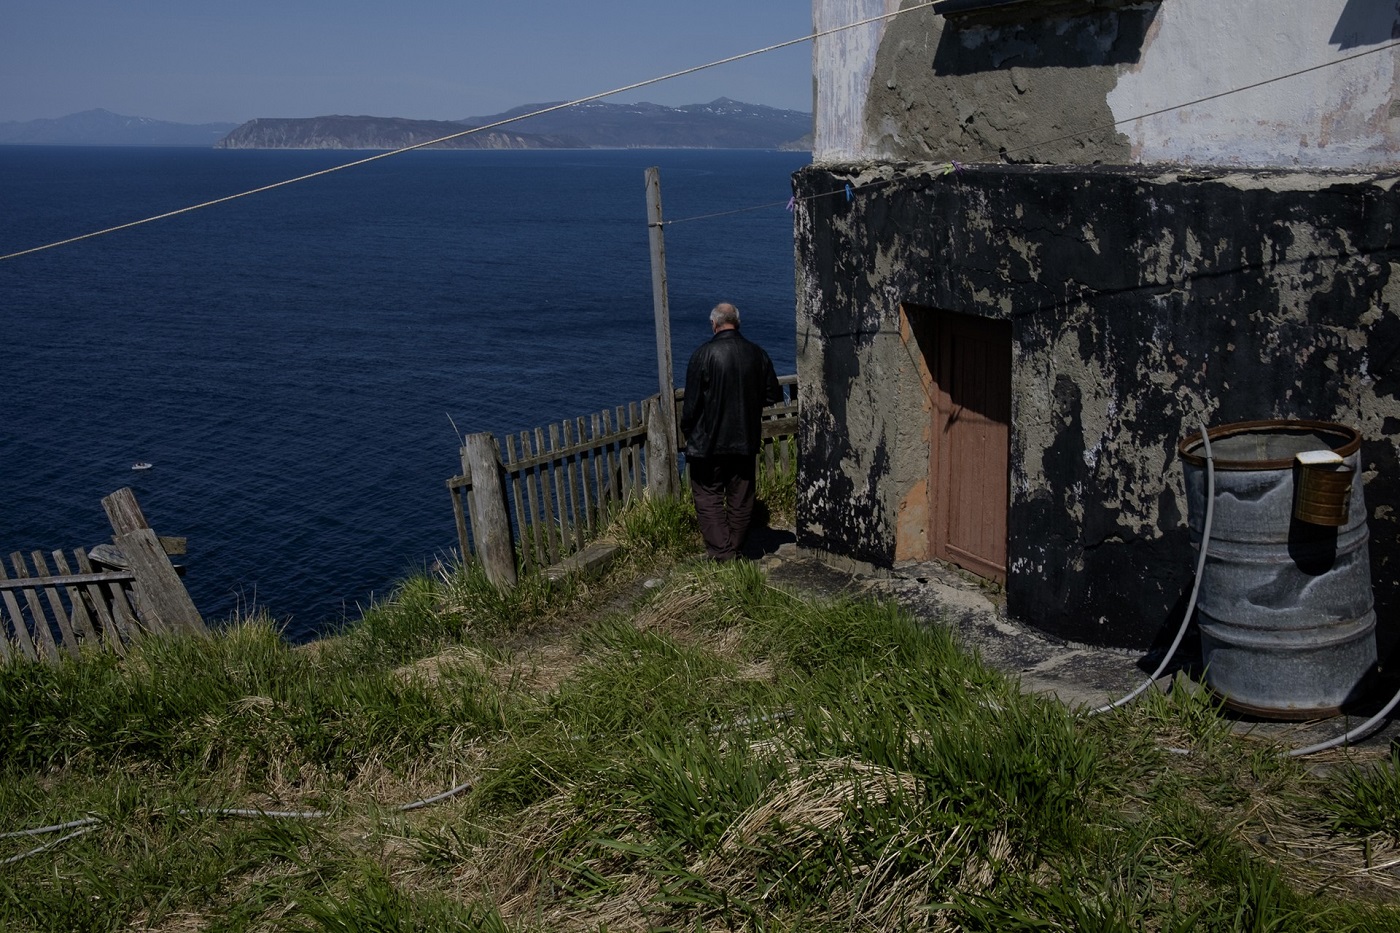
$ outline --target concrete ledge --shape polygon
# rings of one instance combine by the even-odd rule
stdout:
[[[609,540],[598,540],[589,544],[579,551],[562,561],[545,569],[542,574],[548,579],[557,581],[573,575],[590,577],[599,575],[615,561],[622,549],[620,544]]]
[[[849,574],[878,579],[888,578],[892,575],[890,569],[844,555],[816,548],[801,547],[794,545],[792,550],[786,555],[788,559],[799,559],[816,560],[840,572]],[[779,556],[784,556],[781,551]]]

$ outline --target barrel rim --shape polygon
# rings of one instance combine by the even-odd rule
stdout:
[[[1302,431],[1306,430],[1340,435],[1345,442],[1332,449],[1344,458],[1356,453],[1360,449],[1361,435],[1356,429],[1333,422],[1302,420],[1273,419],[1236,422],[1209,429],[1207,434],[1212,442],[1242,434],[1259,433],[1263,428],[1278,431]],[[1293,458],[1242,460],[1228,460],[1215,457],[1213,463],[1215,470],[1252,471],[1288,469],[1293,465]],[[1207,459],[1194,451],[1205,444],[1200,431],[1181,439],[1178,445],[1178,452],[1184,462],[1197,467],[1204,467]]]

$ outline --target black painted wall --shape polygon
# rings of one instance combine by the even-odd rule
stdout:
[[[1210,425],[1267,418],[1333,419],[1362,431],[1377,616],[1385,628],[1397,609],[1400,535],[1400,359],[1400,279],[1391,275],[1399,256],[1400,191],[1376,176],[1075,167],[977,166],[946,175],[942,165],[813,166],[796,175],[799,375],[803,388],[798,543],[889,567],[895,560],[897,513],[929,456],[909,431],[917,389],[897,327],[902,302],[1013,321],[1013,408],[1007,599],[1010,614],[1065,639],[1143,649],[1177,625],[1194,568],[1176,443],[1205,416]]]

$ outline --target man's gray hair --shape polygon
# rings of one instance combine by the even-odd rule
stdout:
[[[710,321],[713,328],[730,325],[737,328],[740,322],[738,309],[732,304],[723,302],[716,305],[710,313]]]

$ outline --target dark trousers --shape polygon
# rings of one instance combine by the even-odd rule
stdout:
[[[688,458],[691,487],[701,531],[709,558],[721,561],[735,559],[746,537],[754,508],[756,489],[756,458],[751,455],[718,455],[705,458]]]

